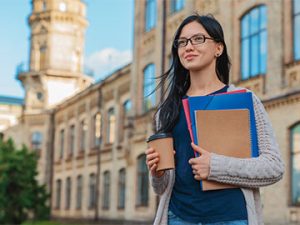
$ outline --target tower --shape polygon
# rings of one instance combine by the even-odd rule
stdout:
[[[18,79],[21,80],[25,90],[25,113],[35,113],[52,106],[69,96],[85,88],[92,82],[91,78],[83,74],[84,35],[88,23],[85,17],[86,11],[86,5],[80,0],[32,0],[32,12],[28,19],[31,30],[30,42],[30,57],[29,70],[18,74]]]

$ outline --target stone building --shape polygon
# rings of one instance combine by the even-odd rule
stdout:
[[[85,4],[78,0],[32,0],[33,10],[29,20],[32,30],[30,56],[30,69],[18,75],[26,91],[24,112],[18,126],[19,139],[40,152],[39,170],[40,182],[46,182],[52,194],[51,211],[53,217],[63,219],[93,219],[126,221],[130,224],[141,224],[151,222],[154,216],[158,201],[149,184],[144,152],[147,147],[145,140],[153,131],[153,123],[152,119],[155,108],[162,97],[160,90],[149,96],[157,81],[154,77],[166,71],[171,61],[171,45],[174,33],[182,20],[188,15],[196,11],[202,14],[212,13],[222,24],[229,53],[232,61],[231,83],[251,89],[261,98],[269,114],[286,166],[286,172],[283,180],[271,186],[261,189],[263,201],[264,217],[267,224],[300,224],[300,160],[300,113],[300,1],[296,0],[145,0],[135,0],[133,61],[113,73],[104,80],[89,86],[91,79],[82,73],[82,61],[84,34],[87,23],[85,16]],[[5,132],[5,136],[16,136],[15,130]],[[57,94],[59,90],[64,90],[64,93]]]

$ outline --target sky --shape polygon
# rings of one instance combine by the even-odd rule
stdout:
[[[86,66],[94,71],[94,78],[96,81],[105,77],[115,70],[128,63],[131,62],[132,56],[134,16],[134,0],[84,0],[87,4],[87,17],[89,24],[86,31],[85,42],[85,52],[84,61]],[[1,0],[0,15],[0,27],[1,31],[0,40],[0,96],[24,97],[24,91],[20,81],[16,80],[16,67],[22,62],[28,65],[29,61],[30,35],[30,29],[27,20],[31,12],[31,0]]]

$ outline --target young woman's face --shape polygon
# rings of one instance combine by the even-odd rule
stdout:
[[[178,54],[180,61],[184,68],[190,71],[198,71],[202,70],[211,66],[212,69],[214,69],[216,59],[216,55],[219,54],[218,51],[218,44],[214,41],[210,39],[205,39],[205,43],[196,44],[192,45],[191,41],[188,41],[187,45],[183,47],[178,47]],[[202,25],[195,21],[194,21],[184,26],[178,39],[184,38],[182,39],[187,39],[196,37],[193,39],[197,41],[197,35],[201,34],[208,38],[211,38],[206,31]]]

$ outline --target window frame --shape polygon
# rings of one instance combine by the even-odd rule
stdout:
[[[59,139],[59,159],[63,159],[64,155],[64,151],[65,137],[65,129],[60,129],[59,136],[60,136]]]
[[[295,0],[293,0],[292,3],[292,27],[293,35],[292,33],[293,43],[293,60],[296,61],[300,61],[300,44],[299,37],[298,38],[298,47],[299,49],[296,49],[296,41],[297,43],[296,36],[296,24],[295,22],[297,17],[300,21],[300,2]],[[297,3],[299,4],[299,12],[295,12],[296,5],[295,7],[296,2]],[[299,34],[300,32],[300,27],[297,27],[298,30],[299,28]],[[298,53],[298,57],[297,55]]]
[[[105,210],[109,210],[110,206],[110,194],[111,178],[111,174],[109,170],[103,172],[103,194],[102,209]]]
[[[125,209],[126,197],[126,170],[125,168],[121,168],[119,171],[118,188],[118,209]]]
[[[72,186],[72,182],[71,177],[67,177],[66,181],[66,185],[65,189],[66,193],[65,194],[66,198],[65,207],[66,210],[70,210],[71,206],[71,198]]]
[[[300,122],[298,122],[290,128],[290,172],[291,176],[290,177],[290,201],[292,206],[300,207],[300,192],[298,196],[299,200],[298,202],[294,201],[294,163],[293,164],[295,156],[295,155],[299,157],[300,153],[300,150],[296,151],[295,153],[294,148],[294,136],[295,130],[299,129],[298,133],[299,137],[299,141],[300,139]],[[299,188],[295,188],[295,192],[297,190],[299,190]],[[299,179],[299,184],[300,182],[300,177]],[[299,171],[300,173],[300,168]],[[299,148],[300,149],[300,145]]]
[[[136,184],[137,189],[136,194],[137,192],[136,201],[136,206],[139,207],[147,207],[149,204],[149,183],[148,170],[146,164],[146,155],[144,154],[142,154],[137,157],[137,186]]]
[[[185,5],[185,0],[170,0],[170,4],[169,11],[170,9],[170,14],[174,14],[184,9]]]
[[[145,19],[144,17],[145,32],[149,32],[150,31],[156,27],[157,19],[157,0],[146,0],[145,3]]]
[[[55,209],[60,209],[61,205],[61,199],[62,185],[62,181],[61,179],[57,179],[56,182],[56,194],[55,192],[56,196]]]
[[[78,175],[77,178],[76,196],[76,209],[81,209],[82,207],[83,187],[83,177],[82,175]]]
[[[88,209],[94,209],[96,206],[96,200],[97,202],[96,195],[96,175],[93,173],[92,172],[89,176],[89,192],[88,205]]]
[[[155,93],[154,91],[156,87],[155,70],[156,70],[155,65],[154,63],[150,63],[146,65],[143,71],[143,111],[146,112],[150,110],[151,108],[155,107],[156,103],[156,91]],[[149,94],[152,92],[153,92],[150,96]]]
[[[41,131],[33,131],[31,134],[31,149],[37,152],[40,152],[42,149],[43,139],[43,135]]]
[[[107,119],[108,117],[107,123],[108,121],[107,128],[106,143],[111,144],[113,144],[116,139],[116,116],[115,109],[114,107],[110,107],[107,112]]]
[[[261,4],[256,6],[248,11],[241,17],[240,22],[240,80],[244,81],[258,76],[267,74],[268,54],[268,16],[267,12],[268,8],[265,4]],[[250,30],[256,26],[252,23],[251,19],[254,14],[258,9],[257,30],[254,32]],[[248,30],[247,31],[247,35],[244,34],[244,21],[246,21],[247,26]],[[256,46],[253,45],[257,38]],[[257,69],[257,72],[253,71],[253,68]],[[257,57],[253,57],[255,52]],[[257,63],[256,67],[252,64]],[[246,48],[248,49],[244,49],[244,43]],[[262,45],[263,41],[266,44]],[[267,13],[263,13],[264,10]],[[243,58],[247,56],[247,59]],[[265,54],[262,53],[264,50]],[[243,63],[245,59],[245,64]],[[255,58],[255,61],[252,60]],[[265,25],[264,27],[261,25]],[[245,73],[244,71],[248,71]],[[248,66],[245,68],[243,67]]]

